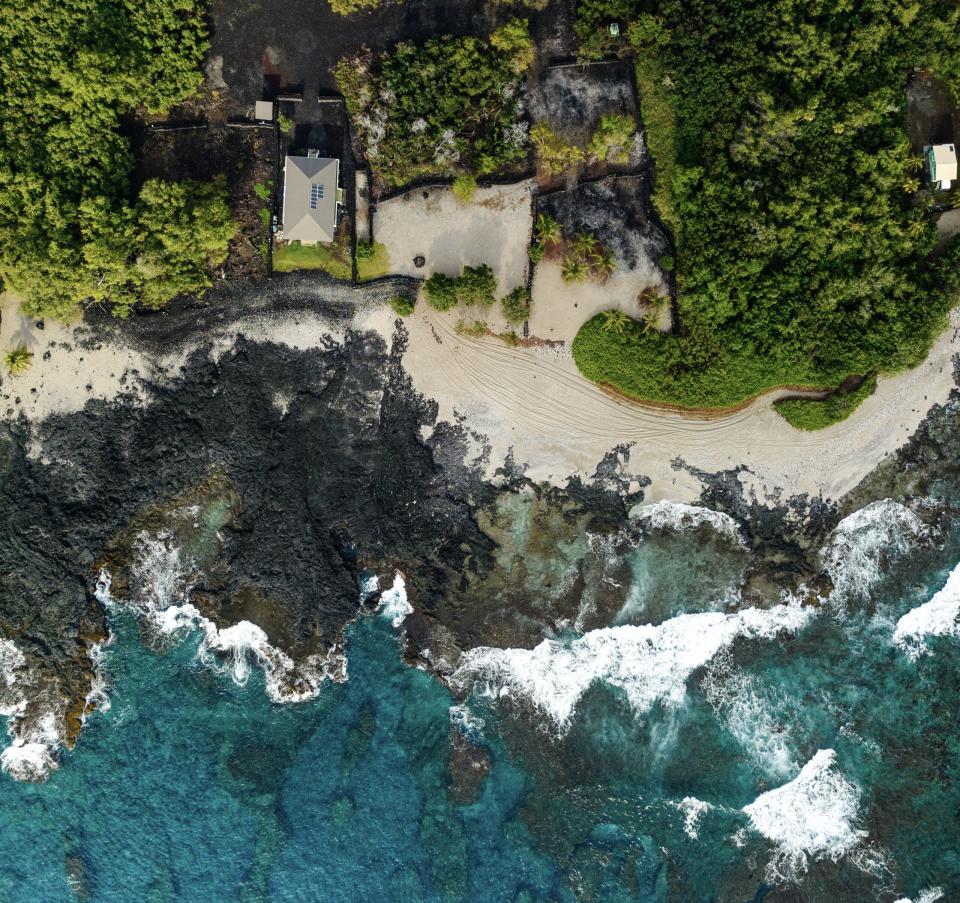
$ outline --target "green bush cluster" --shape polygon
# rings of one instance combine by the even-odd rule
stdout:
[[[602,114],[590,141],[588,151],[591,157],[602,162],[626,163],[629,157],[630,149],[637,131],[635,121],[632,116],[619,114]]]
[[[414,312],[416,299],[412,298],[405,294],[397,294],[389,302],[392,309],[398,316],[405,317],[409,316]]]
[[[105,302],[123,316],[138,302],[157,307],[178,292],[197,292],[209,284],[208,266],[222,262],[234,227],[225,204],[223,185],[147,182],[136,197],[130,185],[134,162],[129,140],[121,133],[120,120],[137,111],[159,113],[189,96],[201,82],[200,64],[207,45],[204,4],[190,0],[71,0],[27,0],[0,23],[0,89],[4,119],[0,140],[0,278],[25,300],[25,308],[31,315],[70,318],[83,303]]]
[[[364,11],[371,11],[378,8],[383,4],[384,0],[330,0],[331,9],[336,13],[342,15],[349,15],[353,13]]]
[[[805,399],[785,399],[775,402],[774,407],[790,424],[799,429],[810,431],[821,429],[848,418],[860,404],[876,390],[876,378],[865,379],[856,390],[849,392],[834,391],[826,398],[821,400]]]
[[[400,43],[387,53],[342,60],[334,70],[370,165],[386,184],[398,186],[424,176],[450,173],[465,167],[480,175],[490,174],[526,158],[526,138],[518,105],[519,77],[533,58],[534,49],[525,22],[515,18],[494,32],[487,41],[474,37],[434,37],[424,44]]]
[[[836,387],[849,375],[900,369],[921,361],[957,296],[954,252],[930,258],[935,237],[934,216],[924,200],[915,196],[917,165],[903,130],[904,84],[915,69],[926,68],[960,88],[960,7],[929,0],[885,0],[843,9],[823,0],[802,5],[785,0],[743,0],[723,5],[662,0],[652,4],[652,17],[627,30],[643,62],[656,58],[658,101],[673,107],[672,141],[668,206],[676,233],[680,335],[660,336],[629,331],[619,338],[588,322],[573,347],[583,372],[639,397],[696,407],[728,406],[776,384]]]
[[[464,267],[459,277],[453,278],[440,273],[434,273],[423,284],[426,299],[431,306],[440,311],[450,310],[458,304],[469,306],[476,304],[487,307],[495,303],[496,279],[492,270],[487,264],[476,267]]]
[[[477,190],[477,181],[475,176],[469,173],[465,173],[457,176],[452,183],[452,191],[454,195],[461,203],[468,204],[473,200]]]
[[[530,295],[526,288],[521,286],[514,289],[502,299],[501,306],[505,319],[510,323],[521,323],[528,319],[530,314],[531,302]]]
[[[568,142],[554,132],[546,122],[542,121],[535,124],[530,131],[530,138],[535,150],[538,165],[547,175],[559,175],[582,162],[585,158],[583,150],[574,144]]]

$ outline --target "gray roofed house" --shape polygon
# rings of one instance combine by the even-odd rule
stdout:
[[[298,241],[304,244],[333,241],[337,223],[337,207],[339,192],[339,159],[311,156],[286,156],[284,173],[282,238],[288,241]]]

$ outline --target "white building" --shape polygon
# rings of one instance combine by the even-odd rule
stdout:
[[[934,145],[926,147],[926,154],[930,181],[933,187],[942,190],[948,190],[952,187],[952,183],[958,178],[958,164],[955,144],[946,144]]]

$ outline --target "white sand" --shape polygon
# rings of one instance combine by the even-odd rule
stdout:
[[[567,284],[562,280],[560,263],[545,260],[537,266],[532,289],[532,306],[529,324],[530,334],[543,339],[571,341],[582,324],[604,310],[620,309],[636,320],[643,316],[645,309],[639,298],[644,289],[649,288],[663,293],[667,291],[660,274],[652,262],[645,260],[634,270],[616,270],[603,285],[591,279],[575,284]],[[669,307],[661,309],[662,327],[669,328]]]
[[[568,346],[581,321],[579,308],[573,316],[541,310],[534,314],[537,325],[554,324],[547,338],[565,340],[564,347],[510,347],[494,337],[468,338],[457,334],[454,327],[460,312],[437,313],[421,302],[415,314],[405,321],[412,337],[403,362],[419,390],[438,401],[441,420],[461,414],[472,428],[490,437],[492,473],[512,448],[516,462],[529,465],[527,472],[532,479],[561,483],[573,472],[591,477],[600,459],[621,442],[633,444],[626,475],[651,477],[648,500],[694,501],[701,489],[700,480],[670,465],[678,457],[697,469],[714,472],[744,464],[752,471],[740,478],[763,499],[779,488],[788,494],[804,492],[836,499],[853,487],[912,434],[932,404],[946,400],[953,385],[951,357],[959,350],[954,327],[939,337],[926,361],[914,370],[878,382],[877,391],[847,421],[811,434],[794,429],[772,410],[771,402],[786,393],[772,392],[743,409],[721,419],[707,419],[639,406],[613,397],[578,374]],[[366,317],[362,324],[389,335],[395,317],[384,309]]]
[[[416,276],[428,276],[435,272],[457,277],[464,265],[475,266],[487,263],[494,270],[501,295],[526,282],[530,234],[532,227],[532,181],[528,180],[511,185],[478,189],[472,203],[464,204],[456,199],[448,187],[417,189],[378,204],[373,220],[374,238],[388,249],[391,273]],[[414,267],[413,259],[420,254],[426,261],[424,268]]]
[[[97,341],[96,347],[80,348],[93,335],[85,325],[65,326],[49,318],[42,329],[37,328],[37,321],[21,314],[18,309],[18,298],[5,292],[0,316],[0,348],[4,354],[23,345],[34,355],[32,365],[25,374],[12,377],[4,366],[0,371],[0,418],[11,419],[22,413],[30,419],[41,419],[51,414],[77,411],[91,399],[111,399],[124,389],[137,392],[137,374],[145,377],[154,373],[156,364],[130,348]]]
[[[708,473],[745,464],[751,469],[740,480],[764,497],[778,487],[788,494],[803,492],[839,498],[912,434],[932,405],[946,400],[954,383],[951,358],[959,350],[956,323],[938,339],[925,362],[912,371],[879,381],[877,391],[845,422],[812,434],[794,430],[769,407],[776,392],[727,417],[710,420],[642,407],[612,397],[577,373],[568,344],[592,306],[551,310],[545,293],[538,292],[533,324],[542,337],[566,342],[562,347],[510,347],[494,337],[467,338],[455,333],[458,318],[471,319],[482,311],[454,311],[439,315],[420,301],[416,313],[405,321],[411,337],[403,362],[419,391],[437,400],[441,420],[463,415],[471,428],[487,437],[491,446],[490,475],[510,451],[532,479],[563,483],[573,474],[592,476],[598,462],[618,444],[632,443],[627,475],[651,477],[648,500],[694,501],[702,488],[698,479],[670,465],[677,458]],[[51,413],[78,410],[91,398],[109,399],[138,387],[134,370],[146,379],[174,375],[190,348],[185,346],[157,360],[121,344],[100,341],[94,351],[83,348],[78,340],[90,337],[89,327],[64,328],[48,320],[43,332],[21,318],[7,298],[0,335],[3,350],[22,342],[35,348],[35,364],[24,377],[2,376],[3,420],[22,414],[35,421]],[[301,312],[255,316],[201,335],[195,343],[213,344],[216,354],[230,346],[238,334],[306,349],[339,339],[346,324],[332,325],[317,313]],[[376,329],[390,339],[396,316],[385,306],[358,312],[354,326]],[[502,329],[495,314],[488,318],[493,328]]]

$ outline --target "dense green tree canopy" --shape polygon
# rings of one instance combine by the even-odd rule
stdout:
[[[491,34],[489,42],[473,37],[434,37],[421,46],[399,43],[391,52],[375,57],[369,54],[339,63],[335,73],[367,156],[378,176],[389,185],[401,185],[421,176],[451,173],[460,167],[488,175],[526,157],[527,132],[518,117],[519,76],[532,62],[534,51],[525,22],[515,18]]]
[[[210,186],[147,184],[139,199],[131,196],[132,151],[120,128],[121,118],[139,109],[156,113],[192,94],[201,79],[200,63],[207,44],[202,5],[194,0],[30,0],[6,6],[0,17],[0,277],[25,299],[27,309],[38,315],[70,316],[79,304],[92,300],[109,300],[121,314],[140,298],[153,306],[168,299],[174,287],[191,292],[206,285],[205,264],[224,255],[232,228],[229,214]],[[186,223],[200,232],[188,234]]]
[[[920,164],[905,135],[906,84],[921,67],[960,88],[960,5],[945,0],[660,0],[633,8],[634,27],[628,30],[640,55],[654,54],[675,108],[677,160],[672,161],[671,202],[677,249],[680,336],[614,335],[593,323],[585,328],[574,349],[584,373],[643,397],[691,406],[727,405],[777,383],[837,386],[847,375],[902,368],[920,361],[956,296],[955,253],[931,258],[936,232],[928,194],[919,191]]]

